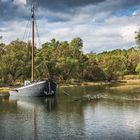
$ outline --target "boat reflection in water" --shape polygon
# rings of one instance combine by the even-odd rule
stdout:
[[[54,111],[55,110],[57,105],[56,98],[50,97],[49,98],[45,98],[44,101],[45,105],[45,109],[49,112]]]
[[[56,102],[56,98],[54,97],[22,97],[14,96],[10,96],[9,98],[9,102],[15,102],[17,103],[17,107],[20,108],[26,109],[30,109],[34,107],[38,108],[42,108],[43,105],[47,111],[52,111],[50,110],[54,109]]]
[[[41,98],[35,97],[23,97],[9,96],[11,97],[0,98],[1,105],[5,106],[6,104],[6,108],[4,108],[4,111],[1,110],[2,106],[0,108],[1,115],[10,114],[7,116],[11,115],[7,119],[5,118],[6,121],[0,121],[1,125],[0,128],[1,136],[5,139],[13,139],[11,138],[17,139],[21,138],[22,139],[33,139],[33,140],[38,138],[38,134],[39,132],[38,128],[39,128],[41,124],[47,116],[47,114],[46,113],[49,112],[53,111],[54,108],[55,110],[56,100],[55,98],[46,97],[48,98],[39,97]],[[5,128],[5,130],[11,130],[7,132],[1,128]],[[44,112],[46,112],[45,115]],[[7,124],[8,122],[8,126]]]

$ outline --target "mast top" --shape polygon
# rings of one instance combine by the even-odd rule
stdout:
[[[34,8],[34,3],[33,1],[31,9],[32,19],[34,18],[34,12],[35,6]]]

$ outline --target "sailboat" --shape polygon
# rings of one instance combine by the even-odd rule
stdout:
[[[34,51],[35,45],[34,40],[35,28],[34,30],[35,22],[35,15],[34,8],[35,10],[34,1],[32,4],[32,10],[31,8],[32,15],[31,13],[32,21],[32,76],[31,78],[32,82],[28,81],[26,81],[24,82],[24,86],[22,87],[17,88],[13,90],[9,91],[10,96],[42,96],[46,95],[47,96],[54,96],[56,92],[56,86],[57,86],[55,82],[54,81],[50,79],[46,81],[43,81],[35,82],[35,63],[34,59],[35,55]]]

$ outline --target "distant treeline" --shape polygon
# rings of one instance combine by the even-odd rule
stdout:
[[[122,79],[124,75],[135,74],[140,74],[140,48],[136,47],[126,50],[120,50],[118,49],[113,51],[107,52],[103,52],[98,54],[92,53],[85,54],[82,52],[83,44],[83,40],[79,38],[75,38],[70,42],[65,41],[61,42],[53,39],[49,42],[44,43],[41,48],[35,48],[35,61],[36,79],[40,79],[47,78],[51,77],[59,82],[85,81],[108,81]],[[31,75],[31,43],[29,42],[27,43],[22,41],[16,40],[9,43],[11,44],[6,45],[2,43],[0,45],[0,85],[12,85],[16,82],[22,82],[27,79],[30,79]],[[138,40],[136,37],[136,41]]]

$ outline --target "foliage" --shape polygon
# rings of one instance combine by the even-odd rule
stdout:
[[[140,63],[138,63],[135,71],[137,72],[140,77]]]
[[[135,48],[131,48],[127,50],[119,50],[119,49],[108,52],[103,52],[98,54],[90,53],[86,54],[82,53],[83,43],[82,39],[78,38],[74,38],[71,42],[63,41],[58,41],[55,39],[53,39],[49,42],[44,43],[41,48],[35,48],[35,68],[36,72],[35,73],[36,79],[48,78],[52,78],[60,82],[65,81],[77,80],[92,81],[101,81],[106,80],[108,81],[122,79],[124,75],[140,74],[140,47]],[[2,43],[0,45],[0,83],[6,84],[10,85],[15,83],[16,80],[22,82],[26,79],[30,79],[31,75],[31,46],[30,42],[25,42],[16,40],[11,42],[11,43],[7,45]],[[136,41],[140,40],[139,34],[137,33]]]
[[[85,64],[83,72],[84,79],[90,81],[100,81],[105,80],[105,75],[103,71],[100,67],[96,59],[96,56],[92,53],[91,53],[87,55],[88,59]]]
[[[1,56],[1,60],[0,58],[1,63],[0,68],[1,81],[8,84],[10,83],[11,84],[17,80],[18,79],[22,80],[22,81],[30,77],[31,73],[30,74],[31,62],[31,49],[30,44],[28,44],[24,42],[17,40],[12,42],[8,45],[4,45],[3,48],[3,54]]]
[[[138,46],[140,47],[140,30],[138,31],[136,31],[135,34],[136,34],[135,39]]]

